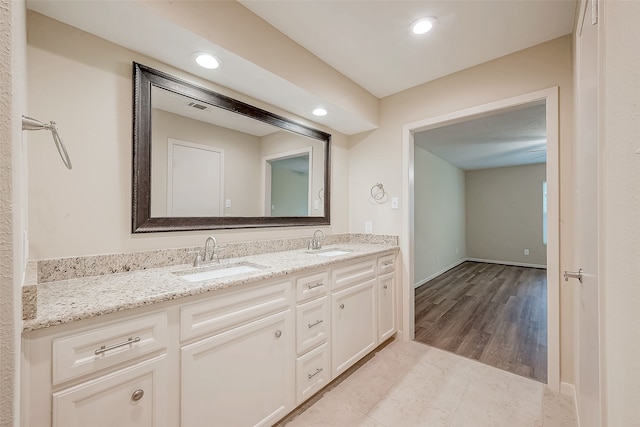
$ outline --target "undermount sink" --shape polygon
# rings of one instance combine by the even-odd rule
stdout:
[[[309,253],[327,257],[332,257],[349,254],[353,251],[349,249],[335,248],[325,248],[327,249],[314,250],[306,251]]]
[[[235,264],[207,267],[202,267],[195,269],[185,270],[172,273],[189,282],[196,282],[205,280],[222,278],[256,271],[266,268],[266,267],[254,264],[246,263]]]

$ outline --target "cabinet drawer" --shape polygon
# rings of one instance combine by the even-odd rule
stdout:
[[[297,331],[296,336],[296,349],[299,355],[303,353],[327,340],[330,329],[330,319],[329,300],[327,296],[301,305],[296,308],[296,327]]]
[[[319,272],[315,274],[298,278],[296,281],[296,301],[301,302],[306,301],[319,296],[325,295],[329,287],[329,277],[327,271],[323,272]]]
[[[383,274],[391,272],[395,270],[396,256],[395,254],[396,253],[382,256],[378,260],[378,274]]]
[[[283,309],[288,308],[291,302],[291,281],[285,281],[260,287],[245,289],[240,291],[211,298],[205,301],[192,304],[182,307],[180,327],[182,341],[194,338],[202,335],[216,333],[248,322]]]
[[[331,381],[330,358],[330,354],[328,344],[326,343],[298,358],[296,362],[296,405],[300,405]]]
[[[60,338],[54,340],[52,345],[53,361],[52,381],[54,385],[82,375],[91,373],[166,347],[167,343],[167,319],[166,312],[116,323],[84,332]]]
[[[377,260],[374,258],[370,258],[370,259],[334,269],[332,274],[333,290],[337,290],[369,280],[376,277],[376,264]]]
[[[162,356],[110,374],[105,376],[53,394],[52,403],[53,427],[63,427],[154,426],[158,427],[166,426],[168,403],[166,374],[167,370],[166,357]]]

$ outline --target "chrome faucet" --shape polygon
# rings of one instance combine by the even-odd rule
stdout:
[[[219,258],[217,253],[216,252],[216,248],[217,242],[214,236],[208,236],[205,242],[204,249],[203,257],[203,261],[214,261],[214,255],[216,259],[219,263]],[[209,257],[207,257],[208,253],[209,242],[212,242],[211,253]]]
[[[314,250],[321,249],[322,245],[321,247],[320,237],[317,236],[319,232],[321,234],[321,238],[324,238],[325,236],[324,232],[320,229],[319,229],[314,232],[314,233],[311,240],[308,243],[308,249],[312,249]]]

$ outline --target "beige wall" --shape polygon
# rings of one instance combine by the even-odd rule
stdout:
[[[70,172],[63,167],[48,134],[34,134],[29,155],[29,226],[31,238],[31,258],[37,259],[201,245],[207,232],[160,233],[131,236],[131,201],[132,61],[137,61],[266,109],[271,107],[203,80],[191,77],[182,72],[118,46],[33,12],[29,12],[28,29],[28,56],[29,112],[40,120],[56,120],[75,167]],[[332,133],[332,200],[331,225],[323,230],[330,235],[348,231],[347,167],[347,137],[335,131],[294,117],[298,122]],[[289,237],[311,236],[313,227],[214,231],[219,242]],[[288,113],[272,108],[275,113],[291,117]]]
[[[22,326],[21,287],[24,276],[26,258],[24,253],[23,234],[27,225],[26,170],[26,143],[28,139],[21,129],[21,115],[27,113],[26,54],[26,9],[25,2],[21,0],[0,0],[0,264],[0,426],[16,426],[20,424],[19,404],[20,342]]]
[[[542,211],[542,185],[546,178],[546,164],[531,165],[466,171],[466,203],[467,257],[476,259],[546,266],[546,246],[543,242]],[[524,255],[524,248],[529,249],[530,255]]]
[[[640,415],[640,335],[637,330],[640,319],[640,230],[639,222],[640,202],[640,159],[638,155],[640,128],[640,57],[637,53],[640,45],[640,32],[637,27],[640,20],[640,2],[599,2],[603,7],[599,24],[604,36],[601,87],[604,91],[601,105],[602,141],[600,156],[602,167],[601,233],[603,240],[600,271],[601,343],[602,366],[605,374],[601,384],[606,409],[604,413],[605,425],[610,427],[639,425]]]
[[[402,125],[555,86],[559,86],[559,161],[561,165],[560,176],[560,271],[573,268],[573,249],[569,243],[573,241],[572,204],[574,188],[572,44],[570,35],[479,65],[388,97],[381,100],[380,129],[350,137],[349,168],[350,231],[362,233],[365,219],[372,219],[375,233],[400,234],[402,230],[403,214],[401,209],[392,210],[389,203],[381,205],[373,205],[367,202],[370,187],[378,182],[382,182],[391,196],[400,196],[407,172],[403,168]],[[573,384],[573,290],[569,287],[561,287],[561,380]]]
[[[235,131],[164,111],[154,109],[152,123],[152,179],[151,183],[152,193],[151,216],[162,217],[167,215],[168,138],[224,149],[224,198],[233,200],[231,208],[224,208],[224,215],[237,216],[260,216],[261,208],[260,138],[244,133]]]
[[[465,173],[459,168],[443,160],[424,149],[416,147],[414,155],[414,204],[415,208],[414,235],[414,286],[422,284],[458,264],[466,258],[465,191]]]

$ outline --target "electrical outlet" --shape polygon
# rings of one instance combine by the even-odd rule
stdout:
[[[398,209],[399,207],[399,198],[397,197],[392,197],[391,202],[391,208],[394,209]]]
[[[365,221],[365,233],[368,234],[372,234],[373,232],[373,225],[372,221]]]
[[[225,207],[227,208],[231,208],[232,204],[232,203],[231,199],[226,199],[225,202]]]
[[[319,200],[315,199],[317,200],[314,200],[313,205],[314,210],[318,210],[319,208]]]
[[[528,256],[530,253],[529,249],[524,249],[524,255]]]
[[[459,248],[456,248],[455,252],[457,253],[455,254],[459,254]]]

